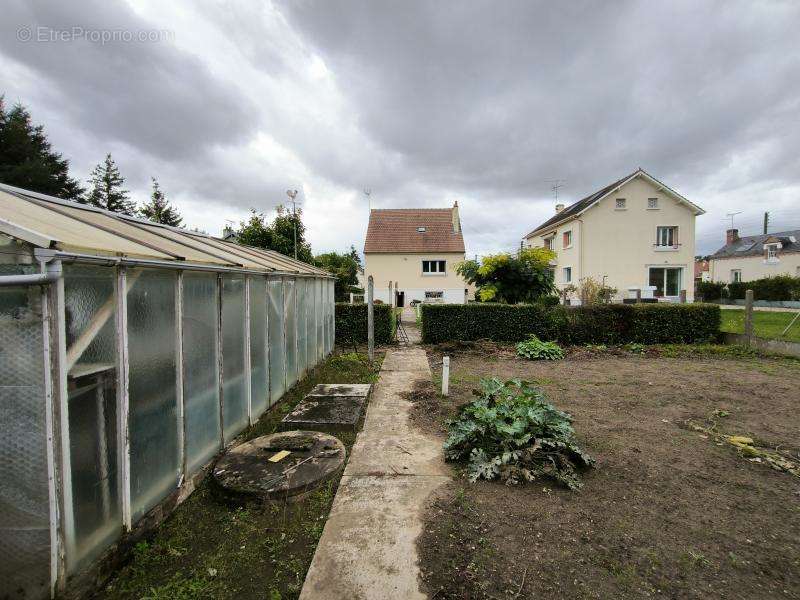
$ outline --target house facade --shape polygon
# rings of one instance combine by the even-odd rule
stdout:
[[[742,281],[750,281],[777,275],[787,275],[800,277],[800,230],[794,230],[750,236],[740,237],[737,229],[729,229],[726,233],[726,244],[710,257],[710,273],[712,281],[726,283]]]
[[[404,307],[414,300],[420,301],[452,303],[465,303],[468,287],[464,280],[456,271],[457,264],[465,260],[465,248],[458,207],[456,202],[452,208],[436,209],[379,209],[371,210],[364,250],[364,271],[367,278],[371,275],[374,281],[374,299]]]
[[[567,207],[556,205],[556,214],[524,237],[522,244],[529,247],[546,246],[557,254],[553,265],[556,285],[560,290],[571,284],[579,286],[581,279],[589,277],[617,289],[614,301],[635,297],[637,288],[643,298],[654,297],[662,301],[678,301],[682,290],[686,292],[687,301],[693,301],[695,218],[705,212],[701,208],[639,168],[630,174]]]

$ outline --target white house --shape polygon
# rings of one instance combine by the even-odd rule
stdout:
[[[788,275],[800,277],[800,230],[794,230],[750,236],[740,237],[737,229],[729,229],[726,233],[726,244],[710,257],[710,272],[712,281],[725,283],[743,281],[749,281],[777,275]]]
[[[643,297],[653,296],[662,300],[677,301],[683,289],[689,302],[693,300],[695,217],[704,213],[701,208],[641,169],[639,169],[567,207],[562,204],[556,205],[556,214],[525,236],[522,243],[528,247],[545,246],[557,253],[554,265],[556,286],[562,288],[570,284],[578,285],[581,279],[589,277],[617,289],[616,301],[635,296],[635,290],[640,289]]]

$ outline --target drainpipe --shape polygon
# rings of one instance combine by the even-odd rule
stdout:
[[[61,276],[57,273],[47,272],[49,273],[44,273],[20,275],[14,275],[0,276],[0,287],[13,286],[21,286],[42,285],[54,283],[58,281]]]

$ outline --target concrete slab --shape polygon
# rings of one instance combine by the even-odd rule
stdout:
[[[329,396],[307,397],[282,419],[279,429],[283,431],[298,429],[302,430],[329,431],[355,431],[360,420],[366,400],[366,396],[336,396]]]
[[[317,384],[305,397],[320,397],[343,396],[355,397],[359,396],[367,398],[372,388],[372,384]]]
[[[440,440],[416,430],[409,420],[410,403],[401,396],[412,389],[417,380],[431,377],[424,351],[416,347],[390,351],[385,357],[379,382],[375,385],[362,432],[358,436],[300,596],[300,600],[363,600],[422,599],[426,597],[419,589],[419,571],[415,542],[423,527],[423,511],[429,494],[450,479],[450,470],[444,463]]]

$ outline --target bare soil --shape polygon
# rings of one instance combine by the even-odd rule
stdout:
[[[544,482],[518,487],[459,479],[432,500],[424,532],[419,540],[424,585],[432,598],[737,598],[800,598],[800,478],[745,459],[731,444],[716,445],[714,439],[686,427],[686,420],[715,426],[719,432],[753,437],[758,445],[776,448],[796,461],[800,456],[800,361],[756,357],[721,358],[695,351],[689,358],[667,358],[660,351],[641,356],[620,352],[575,351],[556,363],[518,360],[507,346],[433,349],[428,354],[440,382],[442,349],[451,357],[451,397],[442,400],[432,388],[416,390],[410,397],[416,404],[412,418],[420,427],[444,435],[443,420],[469,399],[480,377],[520,378],[538,382],[557,407],[572,413],[579,442],[599,463],[583,475],[584,489],[576,494]]]

